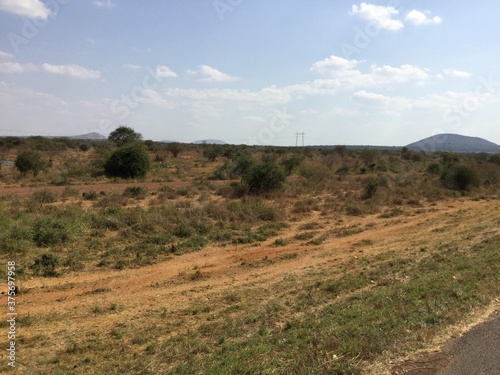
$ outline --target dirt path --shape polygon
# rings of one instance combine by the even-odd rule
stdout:
[[[119,183],[88,184],[86,185],[51,186],[22,187],[16,186],[0,186],[0,196],[5,195],[14,195],[25,196],[30,195],[37,191],[45,190],[47,189],[56,193],[61,194],[68,187],[83,193],[92,191],[101,192],[101,191],[105,192],[118,191],[122,192],[126,187],[133,186],[145,186],[151,191],[159,189],[161,186],[166,185],[174,188],[178,188],[192,185],[192,182],[177,181],[173,182],[141,182]]]

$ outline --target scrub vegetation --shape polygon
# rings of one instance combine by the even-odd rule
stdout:
[[[18,286],[19,366],[30,373],[63,374],[114,373],[160,374],[363,374],[375,363],[388,363],[430,346],[433,340],[491,303],[500,294],[500,155],[482,154],[427,153],[404,150],[354,150],[344,146],[316,148],[167,144],[146,140],[126,126],[107,141],[0,137],[0,158],[15,161],[15,166],[0,168],[0,245],[2,262],[16,261]],[[6,266],[0,272],[6,278]]]

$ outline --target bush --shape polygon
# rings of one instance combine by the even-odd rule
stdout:
[[[431,174],[438,175],[441,173],[441,166],[439,163],[435,162],[429,164],[427,168],[427,172]]]
[[[151,162],[146,150],[141,144],[135,143],[120,147],[112,153],[105,163],[104,167],[106,175],[109,177],[134,178],[140,178],[144,177],[151,167]]]
[[[41,154],[39,152],[28,150],[30,151],[24,151],[19,153],[15,161],[15,165],[18,170],[23,174],[30,172],[36,177],[39,172],[43,170],[47,166],[47,162],[43,159]]]
[[[242,182],[248,187],[250,193],[263,193],[282,188],[286,178],[285,173],[276,163],[260,163],[252,165],[242,178]]]
[[[450,189],[463,191],[468,190],[472,187],[479,186],[480,180],[478,175],[476,171],[470,167],[462,164],[460,165],[456,165],[448,168],[443,172],[441,176],[441,180],[444,186]]]
[[[173,157],[176,158],[177,158],[180,153],[183,149],[183,147],[180,143],[174,142],[167,144],[167,150],[172,153]]]
[[[290,176],[294,169],[299,166],[302,162],[303,160],[303,156],[301,155],[296,155],[282,161],[282,164],[284,169],[287,176]]]
[[[84,152],[88,151],[90,148],[90,146],[88,144],[84,143],[82,143],[79,147],[80,150]]]
[[[56,255],[49,253],[43,255],[35,259],[34,264],[29,268],[33,269],[36,274],[40,274],[46,277],[54,277],[58,275],[57,268],[59,264],[59,259]]]
[[[491,156],[489,160],[490,162],[495,163],[495,164],[500,166],[500,154],[495,154],[491,155]]]
[[[378,189],[379,185],[379,183],[378,179],[374,178],[369,178],[363,181],[364,188],[363,199],[369,199],[373,197]]]
[[[47,247],[68,241],[70,237],[70,228],[66,219],[50,216],[42,216],[34,223],[33,232],[33,240],[38,247]]]
[[[123,195],[130,198],[140,199],[142,199],[146,198],[148,191],[147,187],[143,186],[130,186],[125,189]]]
[[[32,200],[36,203],[44,204],[45,203],[54,203],[56,200],[56,194],[52,191],[48,189],[44,189],[44,190],[37,191],[32,194]]]
[[[210,161],[215,161],[217,157],[221,155],[221,152],[219,148],[215,146],[209,146],[204,150],[203,155],[205,157]]]
[[[92,190],[93,191],[87,192],[82,193],[82,196],[84,200],[87,200],[92,201],[97,199],[98,195],[96,191]]]

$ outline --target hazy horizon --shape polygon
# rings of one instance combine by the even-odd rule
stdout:
[[[296,145],[297,133],[304,133],[305,145],[328,144],[402,146],[436,134],[448,133],[479,137],[500,145],[500,67],[491,62],[499,61],[497,16],[500,4],[491,2],[470,5],[465,2],[436,3],[428,0],[416,2],[400,0],[363,2],[347,1],[327,2],[323,0],[293,1],[198,0],[187,2],[137,2],[129,0],[19,0],[15,2],[0,0],[0,135],[27,135],[68,136],[97,132],[107,136],[116,127],[126,124],[142,134],[145,139],[191,142],[203,139],[219,139],[228,143],[291,146]]]

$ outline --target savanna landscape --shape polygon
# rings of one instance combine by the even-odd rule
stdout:
[[[133,129],[122,127],[102,141],[36,137],[0,139],[0,159],[16,162],[0,169],[0,242],[2,263],[16,262],[16,372],[27,374],[409,374],[422,362],[431,375],[444,363],[421,360],[497,308],[500,284],[500,155],[398,150],[351,149],[347,147],[272,147],[146,142]],[[10,370],[7,361],[0,362],[0,371]],[[2,348],[10,345],[6,335],[2,335]],[[5,281],[8,275],[7,265],[0,272]],[[2,330],[8,332],[8,322],[2,321]]]

